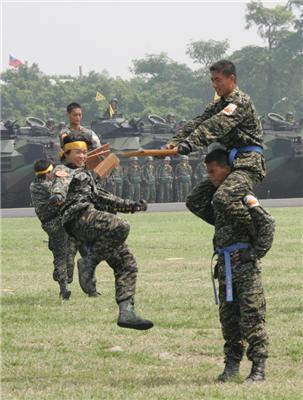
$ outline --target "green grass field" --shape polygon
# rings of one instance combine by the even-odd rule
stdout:
[[[241,379],[237,382],[225,384],[214,383],[223,366],[222,341],[217,308],[214,304],[210,276],[210,268],[212,228],[188,213],[157,213],[127,216],[132,226],[128,242],[138,261],[139,269],[136,302],[138,313],[155,321],[153,330],[142,332],[122,329],[116,326],[117,308],[114,299],[114,284],[112,272],[104,262],[97,269],[98,286],[103,295],[98,298],[88,298],[81,291],[76,278],[71,286],[72,296],[69,302],[59,301],[57,284],[52,280],[52,259],[45,242],[47,238],[36,219],[6,219],[2,220],[2,357],[2,399],[82,399],[133,399],[186,399],[260,399],[283,400],[302,399],[303,388],[302,243],[302,209],[272,209],[277,225],[274,247],[263,263],[263,279],[267,300],[267,327],[270,338],[270,357],[268,364],[266,384],[247,388],[241,384],[251,368],[246,358],[241,365]],[[112,351],[118,345],[121,351]]]

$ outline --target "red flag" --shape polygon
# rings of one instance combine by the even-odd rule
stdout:
[[[9,56],[9,66],[11,66],[15,68],[19,68],[20,66],[24,65],[21,61],[17,59],[10,55]]]

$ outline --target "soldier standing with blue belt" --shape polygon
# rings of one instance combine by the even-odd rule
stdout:
[[[213,241],[218,260],[215,270],[215,276],[219,282],[219,309],[220,319],[224,341],[225,367],[223,373],[219,375],[218,380],[224,382],[230,380],[238,374],[244,351],[244,341],[248,342],[247,357],[252,363],[251,374],[246,378],[245,383],[261,382],[265,380],[265,362],[268,355],[268,338],[265,328],[265,298],[261,278],[261,259],[271,247],[274,234],[274,221],[270,214],[263,208],[253,194],[247,193],[241,200],[245,208],[251,217],[251,223],[249,227],[240,223],[230,224],[223,213],[214,208],[212,202],[213,197],[229,176],[231,169],[228,163],[228,154],[223,150],[216,150],[207,155],[205,161],[209,175],[208,188],[202,194],[202,203],[204,208],[200,207],[200,218],[215,226],[215,233]]]

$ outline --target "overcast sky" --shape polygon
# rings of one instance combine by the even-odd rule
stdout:
[[[174,60],[195,67],[186,53],[186,45],[191,41],[214,39],[218,40],[229,39],[232,51],[247,45],[263,45],[262,40],[258,37],[256,29],[245,30],[245,11],[247,1],[222,1],[170,2],[149,2],[145,1],[135,2],[53,2],[3,1],[2,6],[2,69],[8,68],[9,54],[23,61],[38,63],[41,70],[48,74],[66,74],[77,75],[80,64],[85,74],[92,70],[100,72],[106,69],[111,76],[132,77],[129,68],[133,59],[141,58],[148,54],[156,54],[164,51]],[[286,1],[262,2],[266,6],[273,6],[286,3]]]

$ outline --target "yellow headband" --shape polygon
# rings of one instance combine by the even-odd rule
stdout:
[[[74,142],[70,142],[64,145],[63,148],[64,152],[66,152],[70,150],[77,149],[83,150],[87,150],[87,146],[86,142],[82,141],[76,141]]]
[[[41,171],[34,172],[36,173],[34,174],[38,175],[36,176],[46,174],[52,171],[53,170],[53,166],[51,163],[47,168]]]

